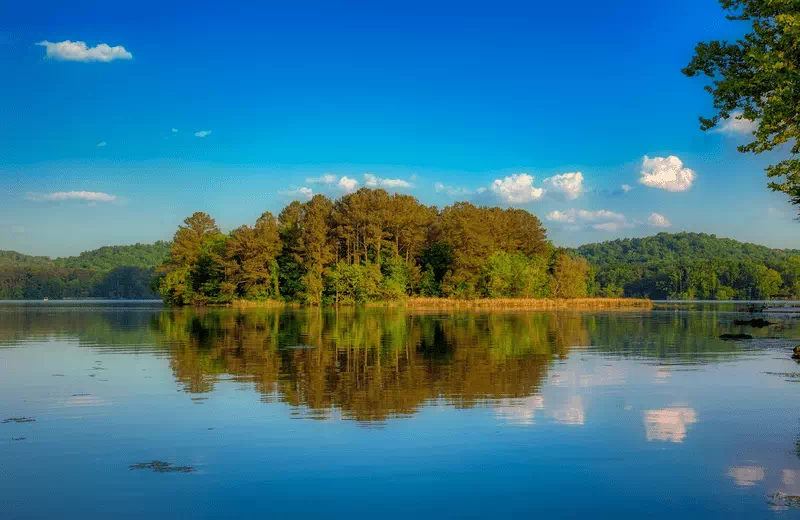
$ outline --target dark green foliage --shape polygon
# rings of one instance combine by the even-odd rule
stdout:
[[[169,254],[171,245],[166,242],[157,242],[151,245],[139,244],[128,246],[110,246],[82,253],[78,256],[54,259],[30,256],[8,251],[0,252],[0,299],[89,298],[146,299],[159,297],[152,287],[153,271]]]
[[[800,296],[800,251],[771,249],[766,247],[700,233],[660,233],[653,237],[617,240],[580,246],[575,252],[587,259],[595,271],[593,289],[595,296],[639,296],[657,299],[764,299]]]

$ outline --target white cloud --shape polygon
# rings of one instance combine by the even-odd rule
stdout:
[[[616,222],[608,222],[604,223],[596,224],[592,225],[593,230],[611,232],[617,231],[620,227],[620,224]]]
[[[95,146],[99,147],[103,147],[107,146],[107,142],[105,141],[101,141]]]
[[[123,47],[119,46],[111,47],[104,43],[98,45],[94,47],[88,47],[84,41],[74,41],[67,40],[55,43],[44,40],[35,44],[46,48],[46,57],[52,59],[64,61],[95,62],[109,62],[118,59],[129,60],[133,58],[132,54]]]
[[[211,134],[213,132],[210,130],[202,130],[194,133],[194,136],[198,137],[203,138]]]
[[[581,172],[572,172],[552,176],[544,179],[543,184],[545,190],[563,194],[567,200],[573,200],[579,197],[583,192],[583,176]]]
[[[452,197],[468,195],[471,193],[471,189],[456,187],[450,185],[446,185],[440,182],[436,182],[434,187],[436,193],[444,193]]]
[[[307,201],[312,199],[313,195],[313,189],[306,187],[301,187],[296,189],[280,191],[279,193],[282,195],[293,198],[299,200],[303,200]]]
[[[597,231],[613,232],[625,227],[631,227],[623,214],[617,213],[607,210],[578,210],[573,208],[565,211],[554,210],[548,213],[545,218],[549,221],[557,222],[563,224],[565,228],[571,231],[576,231],[588,226]]]
[[[713,132],[718,133],[731,134],[751,134],[758,129],[759,123],[758,121],[753,121],[743,118],[743,112],[738,110],[731,113],[729,118],[723,120],[714,128]]]
[[[693,170],[683,167],[683,162],[676,156],[650,158],[644,155],[639,182],[647,186],[666,190],[672,192],[681,192],[690,189],[695,178],[696,174]]]
[[[534,177],[524,173],[508,176],[501,180],[497,178],[488,189],[501,200],[508,204],[525,204],[540,199],[544,194],[544,189],[533,186]]]
[[[25,232],[25,228],[24,226],[16,225],[12,225],[10,229],[11,233],[19,234]]]
[[[178,129],[173,127],[171,130],[172,133],[177,133],[178,131]]]
[[[633,188],[633,187],[627,184],[622,184],[621,187],[622,192],[625,193],[626,193],[632,190]]]
[[[344,176],[338,181],[337,185],[341,190],[345,192],[350,193],[354,192],[357,188],[359,183],[355,179]]]
[[[36,193],[30,192],[26,194],[25,199],[32,201],[54,201],[77,200],[81,200],[93,202],[111,202],[117,200],[117,196],[101,192],[81,191],[70,191],[68,192]]]
[[[345,176],[339,177],[332,174],[325,174],[319,177],[310,177],[306,178],[306,183],[313,184],[318,184],[331,186],[335,185],[337,188],[346,193],[352,193],[357,189],[359,182],[352,178]]]
[[[414,186],[410,182],[400,179],[395,179],[381,178],[371,174],[364,174],[364,185],[371,188],[376,188],[378,187],[394,189],[399,188],[410,188]]]
[[[664,215],[654,212],[648,217],[647,222],[649,226],[659,228],[667,228],[671,227],[671,223]]]
[[[593,211],[587,210],[577,210],[573,208],[565,211],[554,210],[548,213],[546,217],[547,220],[563,223],[596,222],[599,221],[610,221],[625,222],[625,215],[606,210],[597,210]]]
[[[336,175],[330,174],[326,174],[319,177],[312,177],[306,178],[306,183],[317,184],[333,184],[337,182],[338,178]]]

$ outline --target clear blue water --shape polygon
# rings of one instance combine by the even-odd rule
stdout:
[[[407,517],[474,517],[517,514],[546,517],[691,518],[800,518],[800,390],[800,365],[790,359],[791,347],[800,342],[800,322],[790,316],[774,316],[775,325],[759,329],[734,325],[737,307],[730,305],[669,305],[648,312],[405,312],[397,310],[170,310],[153,303],[0,303],[0,309],[0,518],[182,518],[354,516]],[[187,472],[130,468],[160,460]],[[735,331],[754,335],[750,341],[722,341],[718,335]]]

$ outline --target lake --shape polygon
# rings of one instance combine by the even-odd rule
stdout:
[[[732,324],[745,316],[737,304],[660,304],[650,311],[576,312],[415,312],[379,309],[342,310],[294,309],[169,309],[152,302],[0,302],[0,518],[200,518],[292,516],[471,517],[518,514],[543,517],[758,518],[800,518],[800,365],[790,359],[791,346],[800,343],[800,320],[786,315],[771,317],[775,324],[760,329]],[[719,334],[742,332],[755,337],[745,341],[723,341]]]

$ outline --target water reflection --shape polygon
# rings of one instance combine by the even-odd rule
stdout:
[[[646,430],[646,436],[648,441],[664,441],[676,443],[682,443],[687,434],[687,426],[697,422],[697,414],[694,409],[686,407],[674,407],[656,410],[646,410],[644,413],[644,419]]]
[[[413,414],[426,402],[440,399],[455,407],[466,408],[491,400],[526,398],[537,393],[554,358],[567,356],[570,346],[587,340],[579,315],[510,314],[445,316],[396,312],[341,312],[183,313],[162,312],[153,323],[160,341],[168,347],[175,376],[188,392],[210,392],[221,378],[251,382],[267,401],[277,399],[321,417],[332,407],[341,411],[343,417],[369,422]]]
[[[727,475],[733,479],[738,486],[747,487],[753,486],[758,482],[763,481],[765,477],[765,468],[760,466],[737,466],[729,469]]]
[[[569,425],[583,425],[585,421],[585,416],[582,396],[577,395],[569,396],[567,403],[553,412],[553,416],[556,422]]]
[[[545,409],[545,403],[544,398],[540,395],[533,395],[523,399],[503,399],[494,407],[495,415],[499,418],[510,424],[523,425],[534,425],[537,412]]]
[[[256,390],[264,402],[283,402],[295,408],[294,416],[321,419],[340,418],[371,422],[413,415],[429,402],[443,403],[458,408],[490,406],[498,417],[515,424],[533,424],[538,411],[548,408],[545,415],[555,422],[578,426],[586,422],[586,402],[581,394],[597,387],[618,387],[628,384],[625,368],[617,363],[598,364],[592,370],[567,368],[561,361],[593,353],[611,360],[617,356],[638,358],[656,366],[655,382],[669,383],[673,366],[712,362],[748,353],[753,344],[718,340],[718,334],[732,331],[732,316],[710,312],[691,316],[681,312],[581,313],[560,312],[430,313],[380,309],[254,309],[243,311],[228,309],[168,309],[146,305],[90,306],[0,305],[0,346],[18,346],[42,340],[73,341],[93,349],[120,352],[148,351],[168,358],[172,373],[184,391],[195,394],[211,393],[221,381],[236,381]],[[647,439],[681,443],[687,435],[687,427],[698,420],[692,408],[674,407],[644,412]],[[548,398],[540,391],[544,385],[566,391]],[[790,338],[796,327],[783,327],[784,334]]]
[[[732,315],[719,312],[488,312],[424,313],[382,309],[306,310],[165,309],[157,306],[32,305],[24,309],[0,303],[0,490],[0,517],[98,516],[96,506],[112,517],[119,509],[137,517],[156,517],[165,510],[178,517],[233,516],[308,516],[343,512],[364,517],[390,502],[397,517],[417,513],[422,506],[434,516],[563,515],[565,502],[576,517],[611,511],[619,517],[661,516],[763,518],[769,509],[791,509],[783,517],[800,517],[796,406],[800,385],[784,375],[798,369],[787,353],[800,337],[800,324],[786,319],[778,326],[752,331],[756,339],[746,342],[719,341],[718,334],[736,332]],[[191,475],[163,475],[129,468],[166,472],[197,467]],[[309,501],[307,490],[313,488],[319,500]]]

